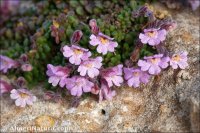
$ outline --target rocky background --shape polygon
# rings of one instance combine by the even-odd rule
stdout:
[[[67,99],[61,104],[43,100],[43,92],[44,88],[39,85],[37,89],[33,89],[34,93],[38,97],[37,101],[33,106],[24,108],[19,108],[10,100],[9,96],[4,95],[1,99],[1,124],[0,126],[1,132],[8,132],[12,131],[16,132],[15,127],[29,127],[33,126],[38,127],[53,127],[47,131],[56,131],[52,129],[54,127],[63,131],[72,131],[76,132],[80,131],[97,132],[152,132],[200,132],[200,110],[199,103],[200,101],[199,96],[200,92],[199,63],[199,11],[193,12],[189,9],[185,9],[180,11],[171,10],[156,4],[155,8],[171,15],[173,19],[177,21],[178,28],[170,33],[167,40],[166,45],[169,50],[175,52],[184,50],[188,51],[188,58],[189,68],[176,73],[171,69],[164,71],[162,75],[158,77],[154,77],[150,83],[137,89],[133,88],[128,88],[125,86],[117,89],[117,96],[111,101],[104,101],[99,103],[92,98],[87,98],[81,101],[79,106],[73,109]],[[34,129],[28,129],[28,131],[34,131]]]

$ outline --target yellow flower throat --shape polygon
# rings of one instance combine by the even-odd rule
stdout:
[[[106,44],[108,41],[108,40],[102,37],[100,37],[100,40],[102,44]]]

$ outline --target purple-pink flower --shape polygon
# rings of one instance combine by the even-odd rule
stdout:
[[[97,25],[97,23],[95,19],[91,19],[93,20],[90,20],[89,24],[91,29],[92,35],[90,37],[90,41],[89,43],[93,46],[97,46],[97,51],[98,53],[102,53],[104,55],[108,53],[106,52],[114,52],[115,47],[119,46],[118,45],[118,43],[114,41],[113,42],[114,38],[112,38],[102,33]]]
[[[60,87],[64,87],[65,83],[65,79],[69,76],[70,72],[70,68],[66,67],[58,66],[54,66],[50,64],[48,64],[47,67],[48,69],[46,73],[49,77],[48,83],[49,82],[50,84],[51,82],[53,86],[56,86],[59,82]]]
[[[81,76],[85,76],[86,74],[91,78],[93,78],[99,75],[99,70],[102,65],[102,59],[103,61],[102,57],[99,57],[95,58],[88,58],[88,59],[83,61],[78,68],[78,73],[79,71]]]
[[[5,73],[9,70],[7,69],[15,68],[19,66],[19,63],[16,61],[6,56],[0,55],[0,72],[1,70],[4,74]]]
[[[12,88],[12,86],[8,83],[5,81],[1,79],[0,80],[0,96],[4,93],[10,92]]]
[[[108,53],[106,52],[114,52],[115,47],[119,46],[118,45],[118,43],[114,41],[113,42],[114,38],[110,38],[110,37],[103,34],[104,33],[99,32],[98,35],[96,35],[92,34],[90,37],[90,41],[89,43],[93,46],[97,46],[97,51],[98,53],[102,53],[104,55]]]
[[[161,72],[161,68],[163,68],[163,69],[168,67],[169,64],[168,63],[170,59],[169,57],[163,57],[163,54],[157,54],[153,56],[144,57],[145,60],[139,60],[138,62],[138,66],[140,66],[142,71],[148,71],[150,74],[155,75],[159,74]]]
[[[11,99],[15,99],[15,102],[16,106],[25,107],[27,105],[32,105],[34,101],[35,103],[36,99],[36,95],[35,97],[31,92],[26,89],[14,89],[12,90],[10,95]]]
[[[72,64],[78,65],[80,64],[82,60],[86,60],[87,58],[91,56],[91,52],[87,49],[85,49],[75,45],[70,46],[72,47],[66,46],[63,47],[64,52],[63,53],[64,57],[65,57],[69,58],[69,62]]]
[[[121,65],[118,65],[114,67],[102,70],[101,74],[102,78],[104,78],[107,82],[109,87],[113,86],[113,84],[117,86],[121,86],[121,83],[123,83],[122,72],[123,65],[119,64]]]
[[[141,41],[143,44],[147,44],[147,43],[152,46],[154,46],[160,44],[160,42],[164,41],[166,39],[166,35],[167,33],[165,29],[158,29],[152,28],[150,29],[144,29],[144,33],[140,33],[139,37]]]
[[[124,68],[124,75],[125,73],[124,77],[126,81],[127,79],[128,86],[130,87],[134,86],[132,87],[139,87],[140,83],[145,83],[145,84],[149,81],[150,75],[146,72],[142,71],[138,68]]]
[[[71,93],[71,95],[76,96],[81,96],[83,92],[91,92],[91,90],[94,85],[94,84],[87,79],[83,77],[79,76],[74,76],[71,78],[67,78],[66,81],[66,87]]]
[[[112,88],[109,87],[107,82],[103,80],[102,82],[101,80],[101,88],[99,92],[99,101],[101,101],[105,99],[106,100],[110,100],[116,95],[116,91],[110,89]]]
[[[187,54],[189,53],[185,52],[180,52],[179,54],[175,54],[171,57],[170,62],[170,67],[171,65],[173,69],[177,69],[179,66],[181,69],[185,69],[188,65],[187,60]]]

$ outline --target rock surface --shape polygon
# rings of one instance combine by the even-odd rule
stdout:
[[[148,132],[152,131],[159,132],[196,132],[200,131],[200,122],[199,117],[200,109],[199,105],[200,99],[199,100],[200,89],[199,66],[199,17],[197,12],[194,13],[187,9],[186,10],[177,12],[178,11],[168,11],[177,22],[178,26],[175,31],[171,32],[167,40],[166,46],[170,51],[175,52],[185,50],[189,52],[189,68],[185,70],[181,70],[175,77],[172,69],[167,70],[158,78],[153,77],[150,83],[137,89],[133,88],[122,87],[116,89],[118,95],[111,101],[105,101],[98,103],[92,98],[88,98],[81,101],[80,105],[76,108],[71,108],[68,102],[61,104],[45,101],[42,99],[43,92],[43,88],[39,87],[33,90],[38,98],[37,102],[33,106],[24,108],[19,108],[15,106],[13,101],[9,100],[9,95],[4,95],[1,99],[1,132],[20,131],[32,131],[36,128],[44,126],[52,128],[46,129],[41,129],[39,130],[58,131],[70,131],[107,132]],[[158,8],[164,9],[164,7],[154,5]],[[26,129],[20,129],[20,127],[26,127]]]

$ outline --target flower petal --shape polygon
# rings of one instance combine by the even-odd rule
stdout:
[[[11,93],[10,95],[11,99],[16,99],[20,97],[18,93]]]
[[[71,57],[73,54],[73,50],[68,46],[64,46],[63,48],[64,52],[63,53],[64,57]]]
[[[139,38],[140,38],[142,43],[145,44],[149,41],[149,37],[144,35],[145,34],[140,33]]]
[[[22,102],[22,100],[23,99],[19,98],[15,101],[16,106],[20,106]]]
[[[150,68],[150,64],[145,61],[141,60],[138,61],[138,66],[140,66],[142,71],[146,71]]]

